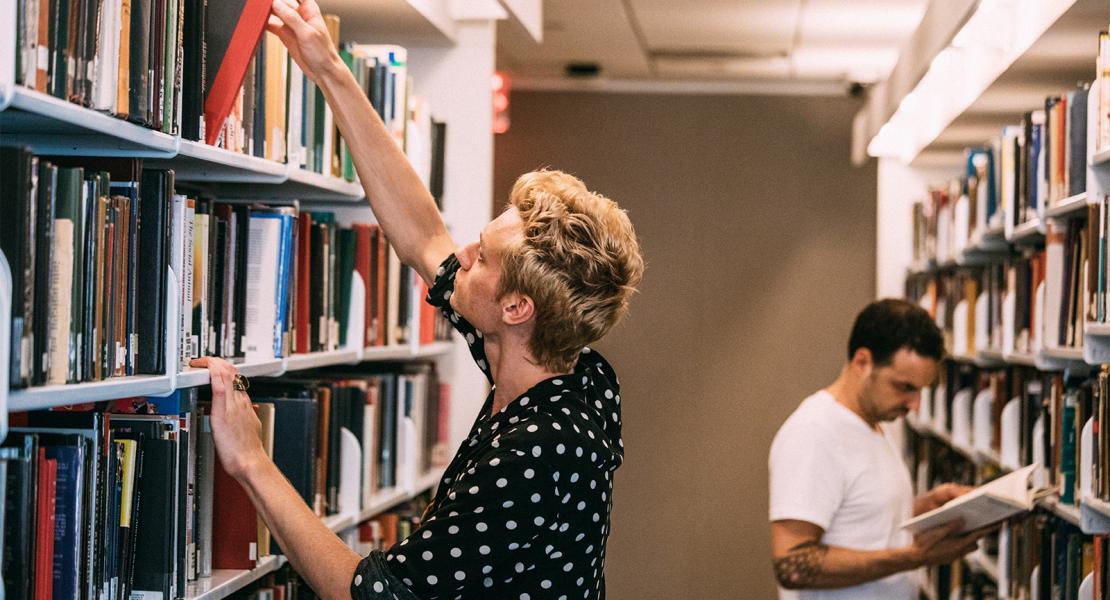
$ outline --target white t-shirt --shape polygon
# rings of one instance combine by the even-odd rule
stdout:
[[[769,459],[770,489],[770,520],[801,520],[820,526],[825,532],[821,541],[824,545],[869,551],[908,545],[913,540],[899,525],[912,515],[913,493],[908,470],[889,433],[872,429],[861,417],[836,401],[830,393],[822,390],[805,399],[779,430],[772,444]],[[917,588],[909,571],[853,587],[828,590],[780,590],[780,599],[818,600],[911,600],[917,598]]]

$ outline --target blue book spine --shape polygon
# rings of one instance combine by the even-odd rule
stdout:
[[[281,214],[281,230],[279,238],[279,249],[278,260],[279,270],[276,289],[276,321],[274,331],[274,352],[276,357],[284,357],[284,346],[283,341],[286,328],[288,308],[289,286],[292,270],[292,240],[294,220],[291,215]]]
[[[84,447],[80,445],[71,446],[50,446],[46,448],[46,457],[57,461],[57,481],[53,568],[53,598],[78,598],[80,591],[80,550],[82,543],[80,532],[83,512],[82,507],[84,495]]]

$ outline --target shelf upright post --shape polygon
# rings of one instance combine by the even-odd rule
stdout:
[[[8,399],[10,376],[10,356],[11,342],[10,337],[12,286],[12,281],[10,267],[5,255],[0,250],[0,442],[5,441],[8,430]]]
[[[16,46],[16,25],[17,21],[16,0],[0,0],[0,40],[9,40],[10,43],[0,44],[0,111],[6,108],[14,95],[16,54],[19,50]]]

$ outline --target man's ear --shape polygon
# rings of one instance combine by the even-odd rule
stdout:
[[[869,348],[863,347],[857,349],[855,353],[851,358],[850,363],[853,369],[857,371],[861,376],[865,377],[869,375],[873,366],[873,357]]]
[[[534,315],[534,304],[532,300],[529,296],[515,292],[510,292],[502,296],[499,301],[502,311],[501,316],[504,323],[508,325],[519,325],[528,322]]]

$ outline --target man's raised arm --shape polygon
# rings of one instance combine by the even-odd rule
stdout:
[[[434,278],[436,267],[457,248],[447,231],[431,195],[377,115],[366,96],[337,53],[315,0],[274,0],[268,28],[280,38],[305,74],[320,87],[350,152],[373,213],[402,262],[413,267],[430,286]]]

